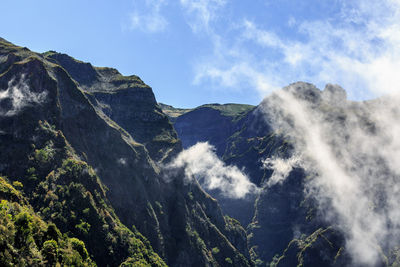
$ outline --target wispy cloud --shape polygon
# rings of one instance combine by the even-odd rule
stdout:
[[[301,157],[297,155],[295,155],[287,159],[279,158],[276,157],[272,158],[267,158],[262,162],[263,164],[263,168],[272,170],[273,172],[271,176],[263,187],[266,189],[276,184],[281,184],[288,176],[293,169],[293,168],[300,167],[301,165]]]
[[[45,102],[47,98],[47,91],[39,92],[35,92],[31,91],[25,79],[25,75],[22,75],[17,82],[15,78],[10,80],[8,83],[8,87],[5,91],[0,91],[0,116],[12,116],[17,114],[21,111],[26,107],[36,104],[41,104]]]
[[[279,83],[276,78],[267,76],[266,73],[261,70],[256,68],[252,65],[250,60],[237,61],[229,66],[223,68],[222,65],[229,65],[228,63],[217,63],[210,65],[208,61],[206,62],[204,62],[196,66],[196,74],[194,80],[194,84],[200,84],[206,80],[212,83],[216,86],[222,86],[236,90],[240,90],[240,88],[249,88],[247,87],[255,88],[264,94],[279,88]]]
[[[187,179],[189,180],[197,179],[202,186],[203,187],[208,190],[219,190],[224,196],[232,198],[244,198],[247,194],[259,192],[257,186],[250,182],[246,174],[235,166],[228,166],[218,158],[212,146],[207,143],[197,143],[197,144],[181,152],[170,164],[166,166],[166,169],[172,169],[183,168]]]
[[[210,33],[211,22],[216,19],[218,15],[221,8],[226,4],[226,0],[180,0],[181,5],[185,11],[188,22],[194,32],[205,31]]]
[[[166,5],[166,0],[147,0],[143,1],[139,0],[134,2],[136,7],[129,17],[129,28],[133,30],[134,29],[140,30],[144,32],[152,33],[161,32],[165,30],[168,25],[167,19],[162,15],[161,10],[164,5]]]

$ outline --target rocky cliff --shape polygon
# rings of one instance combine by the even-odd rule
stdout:
[[[100,266],[131,265],[139,264],[161,266],[167,264],[173,266],[250,266],[244,229],[232,220],[223,216],[217,202],[201,189],[197,183],[187,183],[181,171],[163,172],[162,165],[181,150],[181,145],[172,126],[157,104],[152,90],[136,76],[122,76],[117,70],[109,68],[99,68],[52,51],[43,54],[35,53],[0,39],[0,148],[0,174],[9,177],[10,182],[18,181],[24,185],[21,190],[38,216],[47,222],[52,222],[69,237],[79,237],[86,245],[90,257]]]

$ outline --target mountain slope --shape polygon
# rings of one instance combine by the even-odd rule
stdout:
[[[34,210],[45,220],[52,221],[64,232],[82,238],[90,254],[98,265],[111,265],[139,263],[164,266],[164,261],[171,266],[225,266],[231,262],[237,266],[245,266],[252,264],[242,255],[248,255],[244,229],[223,217],[217,202],[205,193],[198,184],[185,182],[183,172],[164,173],[158,164],[167,161],[181,149],[172,126],[158,107],[151,89],[135,76],[123,77],[115,69],[97,68],[64,55],[53,52],[38,54],[1,40],[0,45],[0,127],[1,131],[0,140],[0,173],[11,178],[18,177],[24,185],[23,189]],[[220,253],[211,253],[216,246]]]

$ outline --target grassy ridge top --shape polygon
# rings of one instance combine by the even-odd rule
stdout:
[[[228,104],[206,104],[201,106],[195,109],[204,108],[211,108],[220,111],[222,115],[226,116],[233,117],[246,113],[254,108],[256,106],[244,104],[226,103]]]
[[[167,105],[162,103],[158,103],[163,112],[164,113],[168,116],[172,118],[176,118],[184,114],[193,110],[193,109],[176,108],[170,105]]]
[[[219,104],[215,103],[211,104],[205,104],[198,107],[192,109],[176,108],[170,105],[162,104],[164,103],[159,103],[159,105],[164,113],[170,117],[172,118],[176,118],[183,115],[183,114],[196,110],[204,108],[209,108],[214,109],[220,111],[223,116],[234,117],[246,113],[256,107],[252,105],[242,104],[229,103],[225,104]]]

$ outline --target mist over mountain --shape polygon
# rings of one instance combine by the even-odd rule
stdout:
[[[116,69],[95,66],[54,51],[36,53],[0,38],[0,265],[5,266],[362,266],[400,266],[399,160],[400,100],[397,95],[388,95],[374,100],[358,102],[348,100],[346,91],[338,85],[328,84],[322,91],[310,83],[298,82],[271,93],[257,106],[238,104],[207,104],[191,109],[176,108],[167,104],[158,103],[152,89],[136,75],[124,76]]]
[[[220,105],[202,106],[173,118],[175,128],[185,148],[199,141],[206,142],[215,147],[215,153],[229,166],[236,166],[259,191],[251,191],[244,197],[234,199],[223,194],[224,188],[217,190],[208,186],[209,183],[202,184],[207,191],[218,199],[224,212],[238,219],[246,227],[251,254],[257,265],[270,264],[277,266],[396,266],[398,259],[398,228],[397,205],[399,201],[397,191],[399,179],[396,161],[400,152],[397,147],[399,100],[397,96],[393,95],[370,101],[356,102],[347,100],[345,90],[337,85],[328,84],[322,91],[311,84],[299,82],[290,85],[266,97],[258,106],[231,117],[220,111]],[[220,135],[228,135],[221,141]],[[228,104],[222,106],[235,107]]]

